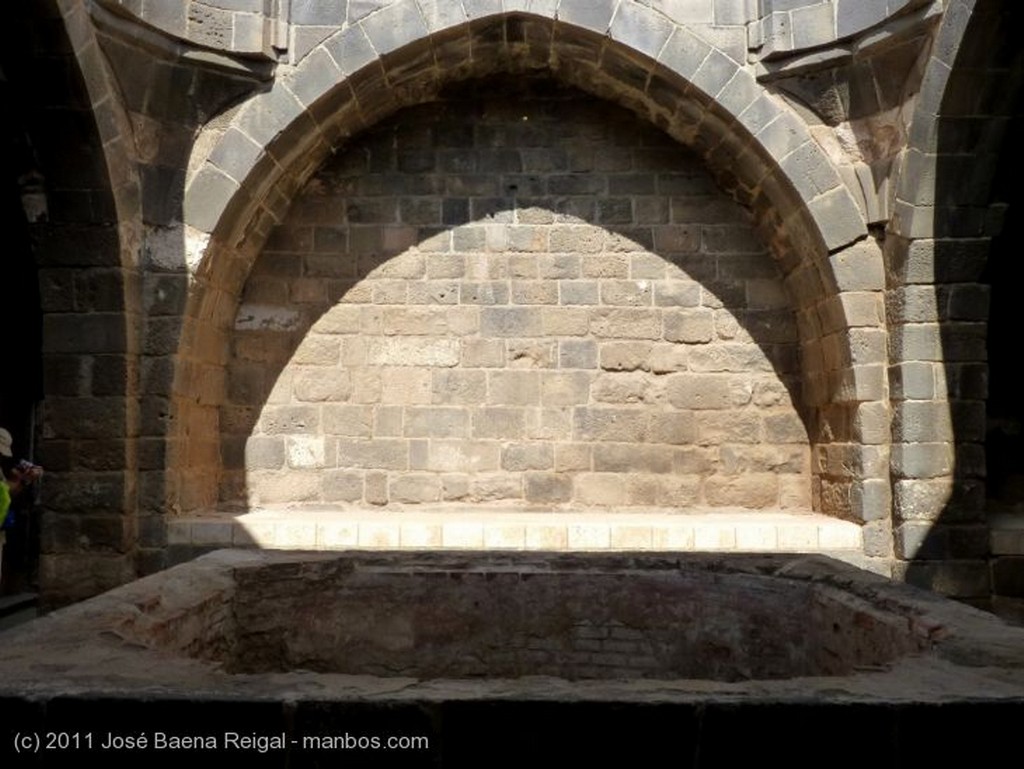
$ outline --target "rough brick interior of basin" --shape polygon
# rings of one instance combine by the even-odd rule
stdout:
[[[171,643],[204,656],[215,656],[232,672],[255,673],[304,669],[322,672],[427,678],[554,676],[570,679],[689,678],[730,681],[816,675],[845,675],[861,667],[882,665],[921,646],[906,617],[890,613],[831,585],[774,576],[747,559],[741,569],[723,568],[723,560],[569,556],[548,559],[490,556],[365,555],[361,554],[238,568],[230,607],[204,608],[206,616],[220,618],[198,633],[194,642],[179,638]]]

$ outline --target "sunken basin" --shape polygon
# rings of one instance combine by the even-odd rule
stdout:
[[[142,602],[139,615],[123,622],[118,631],[124,638],[155,649],[172,650],[219,664],[225,672],[252,674],[295,671],[418,678],[516,678],[543,675],[571,680],[652,678],[727,681],[839,675],[884,666],[898,658],[932,648],[934,627],[827,581],[780,577],[776,561],[644,557],[388,555],[356,555],[261,563],[233,569],[233,589],[193,596],[193,608],[165,606],[163,599]]]
[[[771,739],[796,719],[821,740],[843,741],[853,760],[885,753],[897,762],[943,753],[933,738],[948,720],[950,730],[1024,715],[1024,630],[1007,626],[993,616],[824,557],[795,555],[440,553],[294,553],[220,550],[0,634],[0,709],[16,734],[82,732],[105,737],[112,725],[146,736],[177,734],[196,750],[238,750],[240,735],[264,746],[261,766],[318,766],[335,759],[341,734],[425,734],[431,746],[396,763],[376,763],[383,755],[360,753],[368,766],[480,766],[481,755],[503,743],[504,766],[542,760],[547,752],[570,741],[582,761],[677,759],[687,766],[729,766],[752,757],[821,759],[809,743]],[[530,733],[530,740],[508,742],[509,723]],[[861,744],[848,736],[869,728],[876,737]],[[595,741],[596,736],[630,734],[627,740]]]

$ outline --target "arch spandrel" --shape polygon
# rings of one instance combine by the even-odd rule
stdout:
[[[639,95],[645,103],[657,104],[651,93],[656,67],[685,82],[685,97],[721,114],[724,122],[761,150],[766,166],[782,162],[788,145],[802,152],[799,169],[772,168],[793,186],[805,206],[831,192],[828,200],[810,208],[827,250],[835,250],[866,234],[866,226],[851,194],[806,126],[759,86],[751,73],[701,36],[647,7],[630,3],[598,30],[603,37],[591,43],[599,56],[605,40],[614,40],[634,62],[646,64],[645,91]],[[450,62],[451,56],[438,55],[434,36],[445,46],[463,47],[469,71],[485,64],[474,59],[472,23],[495,15],[492,9],[458,22],[456,15],[439,10],[446,3],[423,3],[423,15],[437,24],[428,30],[418,23],[409,27],[368,23],[377,13],[333,34],[276,83],[272,89],[253,98],[231,123],[273,156],[278,142],[295,143],[296,121],[312,117],[315,124],[300,133],[323,144],[324,155],[347,135],[330,119],[339,94],[345,102],[345,83],[359,73],[374,72],[384,87],[382,103],[393,101],[386,95],[394,80],[377,67],[402,48],[427,41],[434,50],[434,60]],[[227,208],[221,198],[234,194],[215,171],[224,171],[213,157],[231,153],[230,143],[238,140],[224,133],[186,192],[186,223],[216,235],[224,229],[223,216],[211,224],[211,212]],[[588,31],[560,12],[557,18],[530,14],[517,18],[551,28],[551,45],[544,62],[535,55],[524,60],[532,69],[543,65],[558,71],[561,39]],[[254,184],[255,158],[248,166],[236,165],[228,175],[241,186]],[[356,130],[383,116],[380,104],[360,104],[358,111],[364,118]],[[428,65],[422,74],[437,87],[442,86],[447,72],[430,73]],[[503,50],[515,61],[517,42],[506,39]],[[203,197],[203,203],[188,207],[190,193]],[[283,167],[271,170],[271,175],[287,173]],[[837,215],[851,224],[838,227]]]

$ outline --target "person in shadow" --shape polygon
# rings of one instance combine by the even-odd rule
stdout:
[[[43,468],[26,460],[18,460],[14,457],[12,436],[8,430],[0,427],[0,472],[3,480],[0,484],[0,530],[3,534],[2,574],[0,574],[0,592],[14,592],[25,589],[29,576],[27,572],[28,546],[31,529],[31,514],[34,506],[38,482],[42,475]]]

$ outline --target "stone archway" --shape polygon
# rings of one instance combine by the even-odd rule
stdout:
[[[816,508],[878,528],[877,555],[888,553],[887,408],[885,401],[885,333],[879,308],[883,281],[880,258],[849,192],[802,122],[758,86],[746,70],[689,31],[644,8],[633,5],[615,21],[574,23],[570,13],[553,19],[527,14],[506,14],[421,29],[390,23],[388,14],[344,29],[312,51],[291,76],[241,110],[191,179],[186,201],[196,276],[177,373],[177,415],[182,430],[175,472],[188,509],[216,503],[219,479],[218,411],[223,403],[227,341],[242,286],[275,221],[280,221],[296,193],[333,148],[403,105],[429,100],[445,82],[500,71],[539,71],[631,109],[695,151],[732,196],[753,211],[758,231],[777,259],[795,306],[802,358],[804,397],[809,407],[816,454]]]

